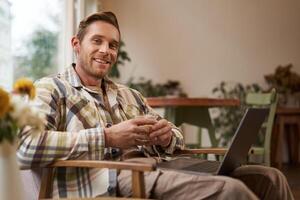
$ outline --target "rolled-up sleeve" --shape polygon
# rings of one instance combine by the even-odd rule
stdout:
[[[164,147],[158,146],[160,147],[156,148],[164,151],[164,153],[171,154],[177,149],[180,150],[184,149],[185,145],[184,144],[184,139],[182,134],[182,130],[175,126],[173,123],[169,122],[171,124],[172,130],[172,138],[170,144],[169,143],[168,147]],[[141,94],[140,97],[144,103],[145,105],[145,110],[146,114],[153,116],[154,116],[158,119],[159,119],[163,118],[158,114],[157,114],[153,108],[151,108],[147,102],[147,101]]]
[[[48,78],[42,79],[36,83],[37,95],[32,105],[39,110],[37,111],[44,113],[46,117],[45,124],[45,130],[41,132],[36,133],[33,128],[28,126],[21,130],[19,134],[19,143],[17,151],[17,156],[19,163],[22,167],[43,166],[51,163],[56,160],[64,160],[82,157],[84,159],[102,159],[105,145],[104,142],[104,137],[103,128],[99,126],[87,129],[83,129],[78,131],[70,131],[72,132],[65,131],[67,126],[65,109],[63,99],[51,79]]]

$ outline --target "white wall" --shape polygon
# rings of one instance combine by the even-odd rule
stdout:
[[[211,94],[211,89],[222,80],[249,83],[257,82],[264,85],[263,75],[273,72],[276,66],[280,64],[284,65],[293,62],[295,71],[300,72],[300,0],[294,0],[176,0],[101,0],[101,4],[104,9],[115,12],[119,20],[122,36],[126,44],[126,49],[133,61],[122,68],[122,81],[127,80],[132,74],[136,77],[143,76],[161,82],[171,79],[179,79],[190,96],[206,96]]]

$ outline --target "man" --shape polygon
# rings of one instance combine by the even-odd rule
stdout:
[[[76,63],[71,66],[63,73],[56,76],[43,78],[36,83],[37,90],[36,107],[47,115],[46,131],[34,136],[29,126],[20,133],[20,144],[18,150],[18,158],[21,165],[29,167],[36,166],[44,166],[56,160],[77,159],[104,160],[103,159],[117,160],[137,150],[143,153],[145,162],[152,162],[166,154],[171,154],[176,149],[184,148],[183,138],[180,130],[166,120],[159,117],[148,105],[140,93],[125,86],[117,84],[108,79],[107,75],[112,65],[116,62],[120,40],[120,32],[117,20],[114,14],[110,12],[103,12],[90,15],[80,23],[77,35],[73,37],[71,41],[76,57]],[[229,177],[192,175],[173,171],[159,170],[145,174],[147,196],[152,198],[167,199],[253,199],[261,198],[274,199],[293,199],[290,190],[283,175],[275,169],[256,166],[246,166],[235,170],[231,175],[244,181],[246,185],[240,181]],[[113,192],[108,180],[116,180],[116,174],[109,172],[105,169],[88,169],[58,168],[55,174],[53,186],[53,197],[87,197],[103,195]],[[124,196],[130,196],[130,175],[125,171],[118,174],[119,195]]]

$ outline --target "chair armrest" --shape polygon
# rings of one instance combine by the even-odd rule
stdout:
[[[114,169],[125,170],[142,171],[140,172],[147,171],[153,171],[156,169],[156,165],[151,164],[139,163],[128,162],[108,161],[104,161],[84,160],[59,160],[48,166],[46,167],[78,167],[97,168],[107,168]]]
[[[225,153],[226,153],[228,149],[226,148],[202,148],[200,149],[191,149],[177,150],[173,153],[176,155],[185,154],[212,154],[221,155],[225,155]]]
[[[112,161],[104,161],[82,160],[58,160],[44,168],[48,168],[44,175],[43,173],[42,179],[39,197],[39,199],[47,198],[52,190],[51,185],[53,181],[53,168],[62,167],[76,167],[99,168],[105,168],[123,170],[132,170],[132,187],[133,197],[138,198],[146,198],[145,188],[144,175],[144,171],[152,171],[156,170],[156,165],[152,164],[142,163],[124,162]]]

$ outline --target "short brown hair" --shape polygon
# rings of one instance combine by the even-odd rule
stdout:
[[[118,31],[120,35],[119,25],[117,19],[117,18],[113,12],[108,11],[104,12],[104,11],[102,12],[97,12],[88,16],[80,22],[76,36],[79,40],[80,41],[82,41],[86,33],[86,30],[89,25],[96,21],[103,21],[108,23],[114,26]]]

